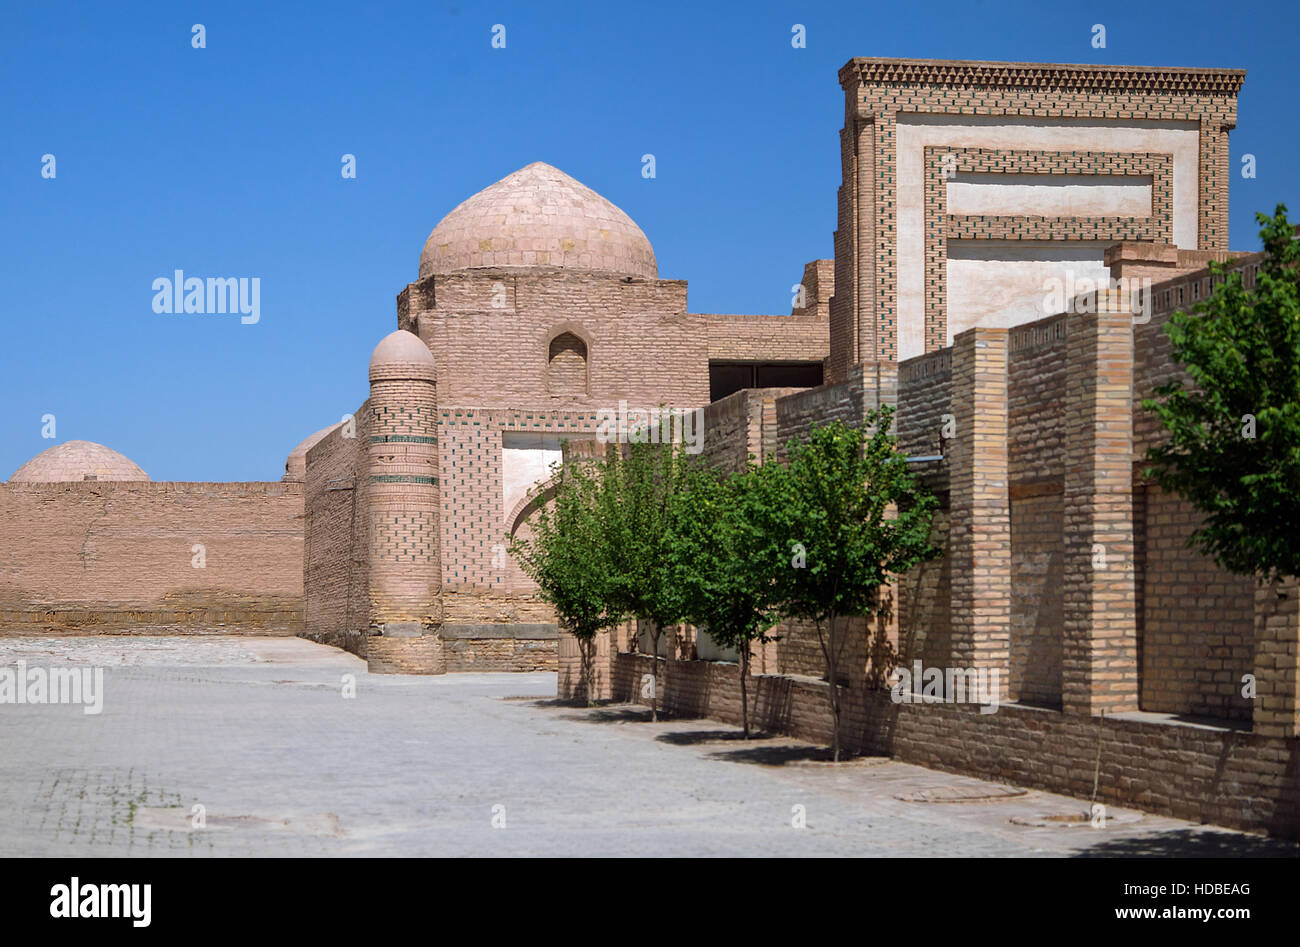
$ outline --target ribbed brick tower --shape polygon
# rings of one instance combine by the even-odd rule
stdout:
[[[369,367],[370,384],[367,501],[370,519],[369,614],[370,635],[366,646],[370,672],[444,674],[446,665],[438,630],[441,623],[440,506],[435,362],[426,344],[409,331],[398,330],[385,337],[374,350]]]

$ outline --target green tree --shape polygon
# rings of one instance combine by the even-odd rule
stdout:
[[[554,607],[560,624],[577,639],[581,656],[581,685],[589,706],[594,692],[593,667],[597,633],[617,625],[624,617],[617,609],[615,591],[606,568],[605,532],[600,524],[599,481],[594,475],[596,465],[589,461],[571,461],[560,466],[552,499],[541,507],[532,522],[532,537],[510,537],[510,552],[538,586],[540,597]]]
[[[789,460],[765,482],[762,533],[787,537],[787,567],[780,571],[778,598],[784,616],[813,623],[828,671],[833,760],[840,760],[840,703],[839,674],[847,636],[841,619],[852,616],[874,616],[881,608],[881,589],[895,576],[941,553],[930,542],[931,520],[938,501],[916,483],[890,432],[894,409],[887,405],[866,414],[863,427],[850,427],[838,421],[812,428],[807,443],[789,442]]]
[[[1190,387],[1180,377],[1160,387],[1142,405],[1155,413],[1169,433],[1168,441],[1147,451],[1148,475],[1167,491],[1184,496],[1206,517],[1191,535],[1189,543],[1229,572],[1259,576],[1300,574],[1300,454],[1300,258],[1300,247],[1282,204],[1271,218],[1257,213],[1264,250],[1254,288],[1246,289],[1240,274],[1211,263],[1214,291],[1189,312],[1173,312],[1165,327],[1175,359],[1185,367]]]
[[[651,695],[652,720],[658,720],[660,645],[665,629],[682,621],[685,602],[681,587],[677,584],[672,559],[674,495],[680,489],[689,457],[681,446],[642,441],[609,451],[601,467],[597,503],[603,536],[604,568],[610,576],[611,599],[620,615],[638,618],[648,626],[654,669],[654,685]]]
[[[683,618],[723,647],[736,649],[739,656],[743,732],[746,739],[750,736],[748,687],[752,643],[771,640],[766,633],[781,619],[776,599],[778,574],[785,564],[784,536],[764,533],[765,482],[771,479],[777,465],[749,466],[744,472],[723,476],[699,463],[687,464],[676,499],[673,551],[676,582],[684,598]]]

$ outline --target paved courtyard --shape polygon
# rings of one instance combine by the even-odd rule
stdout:
[[[650,722],[643,708],[619,705],[588,709],[557,704],[554,674],[463,674],[429,678],[369,675],[362,660],[300,639],[210,637],[0,638],[0,667],[104,667],[104,700],[98,716],[72,705],[0,705],[0,856],[80,855],[831,855],[854,856],[1297,855],[1296,845],[1115,809],[1102,829],[1080,822],[1086,802],[946,774],[877,758],[833,766],[820,761],[821,749],[783,738],[737,743],[735,729],[704,720]],[[355,677],[355,698],[341,696],[346,676]],[[193,807],[203,806],[204,828],[192,826]]]

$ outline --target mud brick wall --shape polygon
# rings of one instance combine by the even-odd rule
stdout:
[[[704,407],[704,437],[701,455],[710,465],[724,471],[742,471],[751,457],[756,464],[777,450],[779,433],[777,414],[779,401],[799,390],[790,388],[744,389]]]
[[[339,429],[326,436],[308,452],[306,480],[306,523],[303,565],[306,600],[305,635],[311,639],[345,648],[364,657],[369,620],[369,521],[365,487],[367,472],[365,446],[368,442],[370,413],[368,401],[356,411],[356,438],[344,438]]]
[[[1010,696],[1014,700],[1050,707],[1060,707],[1062,690],[1061,665],[1063,606],[1063,485],[1067,318],[1062,314],[1011,329],[1008,350],[1008,456],[1012,554]]]
[[[951,622],[951,558],[947,555],[949,516],[948,509],[949,465],[943,461],[914,464],[913,472],[927,489],[939,496],[941,506],[934,518],[930,541],[946,553],[940,558],[920,565],[901,578],[898,587],[898,650],[900,661],[922,660],[926,666],[948,666],[952,657]],[[951,413],[952,352],[946,349],[899,363],[898,400],[895,430],[900,451],[909,456],[931,456],[944,453],[947,444],[941,437],[946,415]]]
[[[978,704],[894,704],[888,691],[855,686],[842,695],[842,740],[851,751],[888,755],[905,762],[1085,799],[1091,798],[1100,738],[1098,802],[1300,840],[1300,775],[1293,763],[1300,751],[1300,738],[1259,737],[1232,731],[1184,725],[1172,726],[1130,717],[1106,717],[1100,728],[1096,718],[1027,707],[1001,705],[994,714],[981,714]],[[830,715],[826,684],[782,676],[756,676],[750,684],[752,726],[826,745],[830,739]],[[708,717],[738,725],[740,717],[738,669],[733,663],[675,662],[661,678],[660,707],[674,714]],[[649,657],[622,652],[615,657],[612,679],[614,699],[641,703],[639,680],[650,668]]]
[[[0,484],[0,634],[79,634],[102,633],[183,634],[293,634],[301,630],[303,617],[303,487],[296,483],[74,482],[43,484]],[[195,568],[195,544],[204,546],[204,568]]]
[[[788,621],[780,624],[772,633],[780,636],[776,650],[777,662],[776,673],[826,679],[826,664],[816,627],[812,622]],[[858,616],[847,616],[837,620],[837,635],[844,644],[837,666],[842,682],[861,677],[867,668],[868,644],[866,619]],[[822,633],[826,635],[827,629],[823,624]]]
[[[1062,694],[1061,663],[1063,607],[1062,594],[1063,566],[1063,506],[1060,488],[1032,493],[1013,494],[1011,504],[1012,585],[1011,590],[1011,648],[1009,672],[1009,697],[1015,701],[1059,708]]]
[[[945,349],[901,362],[899,366],[898,396],[895,429],[899,450],[909,456],[931,456],[943,454],[946,446],[942,435],[946,417],[952,414],[951,394],[952,350]],[[931,491],[941,495],[949,489],[948,465],[942,463],[915,464],[914,472]]]
[[[1008,471],[1010,481],[1015,485],[1061,483],[1065,461],[1064,440],[1066,366],[1065,351],[1067,320],[1063,314],[1016,327],[1010,331],[1008,350]]]
[[[1244,675],[1254,671],[1254,580],[1222,572],[1212,561],[1187,548],[1187,537],[1202,519],[1188,502],[1151,486],[1144,490],[1144,514],[1139,521],[1144,552],[1141,591],[1142,639],[1141,705],[1144,710],[1250,721],[1253,702],[1241,696]]]
[[[1146,451],[1166,439],[1156,414],[1141,407],[1141,400],[1170,379],[1186,377],[1180,365],[1174,360],[1165,327],[1172,310],[1188,310],[1212,292],[1209,269],[1203,269],[1152,285],[1153,317],[1134,326],[1134,444],[1135,524],[1137,528],[1138,594],[1142,649],[1141,704],[1144,710],[1243,721],[1251,720],[1252,701],[1241,696],[1243,675],[1254,672],[1254,583],[1250,578],[1230,575],[1187,546],[1188,537],[1202,519],[1188,501],[1167,494],[1141,477]],[[1232,268],[1242,272],[1247,286],[1251,287],[1261,254],[1248,254],[1235,260]]]
[[[782,457],[789,440],[806,440],[812,426],[828,424],[837,420],[852,426],[860,426],[867,413],[883,404],[893,404],[897,402],[898,382],[897,366],[892,363],[864,363],[851,367],[846,380],[799,391],[777,400],[775,406],[777,455]]]
[[[369,636],[366,640],[365,654],[368,673],[417,674],[441,674],[446,672],[447,661],[443,641],[436,634],[410,637]]]
[[[473,273],[438,275],[411,285],[405,293],[408,321],[413,321],[438,362],[438,401],[444,405],[547,407],[580,403],[611,405],[624,398],[633,406],[647,408],[659,405],[694,407],[708,402],[708,320],[687,313],[686,282],[604,276],[567,271],[534,273]],[[552,339],[567,331],[586,345],[586,392],[553,391],[548,381]],[[412,302],[427,309],[410,313]]]
[[[555,624],[535,623],[506,625],[444,624],[438,635],[442,638],[447,672],[467,671],[520,672],[557,669],[557,630]]]
[[[709,359],[715,361],[760,361],[769,362],[790,361],[821,362],[829,352],[829,324],[826,318],[816,315],[769,315],[693,314],[692,318],[704,320],[707,325]]]

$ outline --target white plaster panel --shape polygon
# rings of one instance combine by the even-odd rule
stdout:
[[[1103,261],[1106,242],[990,242],[961,241],[950,246],[947,267],[948,291],[947,345],[951,345],[957,334],[976,325],[997,328],[1008,328],[1058,313],[1060,306],[1050,309],[1043,304],[1055,278],[1065,282],[1069,273],[1074,284],[1084,278],[1095,281],[1108,279],[1109,271]]]
[[[898,359],[924,354],[924,149],[928,146],[1022,150],[1170,153],[1173,157],[1173,216],[1174,242],[1180,247],[1195,249],[1197,236],[1199,128],[1196,122],[1146,122],[1115,120],[1020,118],[1000,116],[898,115],[896,168]],[[967,295],[949,281],[949,311],[954,294]]]
[[[502,459],[503,513],[508,514],[533,486],[550,478],[553,474],[552,465],[562,461],[561,436],[532,432],[502,432]]]
[[[1152,182],[1149,176],[1118,176],[1015,174],[980,173],[976,174],[959,174],[947,183],[947,210],[951,214],[1039,216],[1108,216],[1150,217],[1152,208]]]

